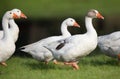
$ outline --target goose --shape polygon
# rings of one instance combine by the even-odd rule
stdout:
[[[10,31],[10,32],[12,35],[14,42],[16,42],[18,38],[19,33],[19,29],[17,24],[15,23],[14,19],[10,19],[9,21],[10,29],[9,27]],[[21,11],[21,10],[14,8],[16,9],[12,9],[11,11],[16,14],[19,18],[27,18]],[[3,31],[0,31],[0,38],[4,37],[3,36]]]
[[[20,18],[16,15],[16,14],[11,11],[7,11],[4,15],[2,19],[3,34],[3,36],[0,40],[0,64],[4,66],[6,66],[8,65],[4,62],[11,57],[14,52],[16,47],[13,39],[8,26],[9,20],[14,19]]]
[[[89,10],[85,18],[85,23],[87,31],[85,34],[78,34],[74,35],[62,40],[56,41],[44,46],[45,47],[52,52],[53,55],[56,60],[59,61],[64,62],[65,65],[69,65],[73,67],[73,69],[78,70],[79,68],[79,66],[77,64],[79,59],[87,55],[93,51],[95,49],[97,45],[97,35],[96,31],[93,26],[92,21],[93,18],[97,18],[104,19],[104,18],[97,10],[93,9]]]
[[[76,21],[72,18],[68,18],[64,20],[61,25],[61,29],[62,35],[58,36],[53,36],[45,38],[37,42],[24,46],[20,48],[20,50],[29,54],[32,55],[33,58],[46,63],[47,65],[49,61],[53,59],[53,57],[51,51],[50,51],[44,47],[43,48],[44,45],[52,42],[55,41],[66,38],[72,35],[68,32],[67,27],[70,26],[80,27]],[[53,61],[53,62],[57,64],[56,61]]]
[[[108,56],[115,58],[119,58],[117,59],[120,60],[120,31],[117,31],[110,34],[104,35],[98,37],[98,47],[102,50],[100,51],[104,51],[102,52]]]

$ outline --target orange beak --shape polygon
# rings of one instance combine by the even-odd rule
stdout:
[[[96,18],[104,19],[104,17],[99,13],[98,12],[96,16],[98,17]]]
[[[76,21],[73,26],[77,27],[81,27],[80,26]]]
[[[25,18],[26,20],[27,16],[21,12],[20,18]]]
[[[14,13],[13,12],[13,17],[14,19],[18,19],[20,17],[18,16]]]

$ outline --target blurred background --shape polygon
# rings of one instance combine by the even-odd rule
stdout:
[[[120,29],[120,8],[119,10],[120,5],[120,1],[118,0],[79,0],[4,0],[0,2],[0,25],[2,26],[1,22],[3,14],[8,10],[10,10],[14,8],[18,8],[19,9],[28,17],[27,19],[15,20],[19,27],[20,31],[19,38],[17,42],[16,43],[17,48],[18,48],[24,45],[36,42],[43,38],[50,36],[60,35],[61,34],[60,29],[61,24],[63,20],[70,17],[75,19],[81,26],[81,28],[68,28],[71,33],[72,34],[85,33],[86,31],[85,25],[84,22],[84,18],[89,9],[95,9],[99,11],[105,18],[104,20],[96,19],[93,20],[93,25],[94,25],[96,30],[97,30],[98,35],[103,35],[111,33],[115,31],[119,31]],[[17,53],[16,51],[15,54]]]

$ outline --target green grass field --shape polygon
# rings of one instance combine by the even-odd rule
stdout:
[[[120,79],[120,70],[118,62],[116,59],[113,59],[104,55],[104,54],[95,54],[94,55],[94,51],[92,54],[88,56],[81,59],[79,63],[80,69],[78,70],[74,70],[70,67],[65,65],[55,65],[51,62],[47,65],[41,62],[39,62],[30,57],[22,57],[14,56],[10,59],[7,62],[8,66],[6,67],[0,66],[0,79]],[[99,52],[97,51],[95,52],[95,53]]]

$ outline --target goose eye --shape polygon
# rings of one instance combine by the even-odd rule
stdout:
[[[70,21],[73,22],[73,20]]]
[[[12,14],[12,12],[9,13]]]

